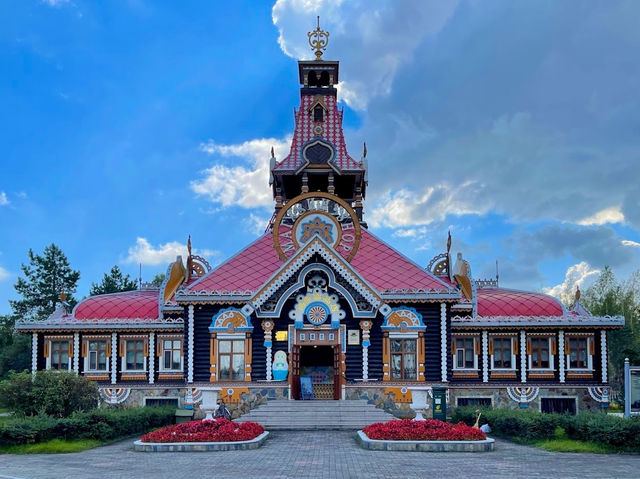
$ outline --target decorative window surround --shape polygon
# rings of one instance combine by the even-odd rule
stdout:
[[[556,349],[557,345],[555,335],[547,333],[529,333],[526,340],[527,366],[529,377],[531,379],[551,379],[555,378],[555,357],[557,353]],[[532,339],[545,340],[547,341],[547,347],[549,366],[545,368],[535,367],[533,363]]]
[[[240,332],[236,333],[218,333],[212,332],[210,340],[210,382],[236,382],[240,381],[251,382],[251,366],[252,350],[251,333]],[[243,341],[244,367],[244,379],[220,379],[220,343],[224,341]],[[230,369],[233,365],[230,358]]]
[[[463,334],[465,333],[452,336],[451,352],[453,357],[453,376],[461,378],[467,377],[470,378],[477,378],[479,374],[478,360],[481,353],[481,338],[479,334]],[[473,367],[460,367],[458,363],[459,355],[461,352],[463,355],[463,363],[467,362],[467,345],[463,345],[465,340],[472,340],[473,362]]]
[[[566,377],[573,379],[589,379],[593,377],[593,357],[595,353],[595,339],[593,333],[565,333],[564,346],[564,354],[566,366]],[[587,368],[583,367],[579,368],[571,366],[571,339],[584,339],[585,341]]]
[[[147,359],[149,355],[149,339],[147,335],[120,335],[119,355],[121,359],[121,380],[139,380],[147,378]],[[127,343],[131,341],[141,341],[143,346],[142,351],[143,357],[142,364],[144,369],[127,369],[127,360],[126,356],[127,350]]]
[[[517,336],[512,333],[506,333],[504,334],[492,334],[489,340],[489,350],[491,370],[490,378],[495,379],[509,379],[517,377],[517,369],[516,365],[518,349],[518,341]],[[511,346],[511,368],[496,367],[495,352],[495,340],[501,340],[510,340]],[[502,350],[504,353],[504,348]]]
[[[87,336],[83,335],[81,343],[81,347],[83,362],[83,375],[89,379],[100,380],[108,380],[109,378],[110,367],[112,347],[110,336],[105,335],[93,336],[95,335]],[[104,342],[104,348],[106,359],[104,369],[91,369],[91,356],[90,343],[95,341],[96,342]],[[98,356],[101,348],[96,351],[96,356]],[[98,362],[98,358],[96,358],[96,363]]]
[[[74,354],[73,340],[73,336],[67,335],[62,336],[45,336],[44,341],[44,355],[46,359],[46,369],[51,370],[49,369],[60,370],[57,368],[53,369],[52,358],[53,343],[66,343],[67,351],[67,371],[72,371],[72,363]]]
[[[183,379],[184,361],[184,345],[183,336],[178,334],[169,335],[165,334],[159,334],[156,343],[156,354],[158,358],[158,379]],[[167,352],[169,352],[171,356],[170,362],[173,363],[173,351],[178,350],[174,347],[177,340],[179,343],[180,363],[179,368],[167,368],[165,364],[165,357]],[[172,341],[172,348],[169,350],[165,350],[165,341]]]
[[[425,365],[425,352],[424,331],[427,329],[423,322],[422,315],[418,313],[415,309],[405,306],[401,306],[389,310],[381,327],[383,334],[383,381],[395,381],[399,380],[408,381],[424,381]],[[395,339],[408,339],[415,340],[416,369],[416,379],[408,379],[392,378],[392,365],[391,360],[394,353],[391,349],[391,342]]]

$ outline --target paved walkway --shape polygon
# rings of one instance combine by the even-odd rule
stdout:
[[[126,478],[196,478],[200,477],[231,478],[370,478],[423,478],[427,477],[448,478],[505,477],[594,478],[640,478],[640,455],[601,455],[552,453],[529,447],[498,441],[496,451],[491,453],[436,453],[365,451],[357,446],[352,432],[324,431],[306,431],[294,432],[276,431],[261,449],[250,451],[238,451],[203,453],[139,453],[132,450],[130,440],[79,453],[60,455],[0,455],[0,478],[23,479],[47,478],[99,479]]]

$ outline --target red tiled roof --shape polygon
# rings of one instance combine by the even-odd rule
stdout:
[[[485,288],[477,290],[478,298],[478,316],[563,316],[564,310],[560,302],[556,299],[552,297],[541,293],[527,292],[497,288]]]
[[[429,290],[433,289],[446,291],[448,287],[422,268],[399,253],[363,228],[359,250],[351,262],[352,267],[373,287],[382,293],[392,290]],[[210,273],[186,288],[186,293],[210,291],[218,294],[244,292],[250,294],[257,291],[283,264],[275,250],[271,233],[266,234]]]
[[[342,127],[342,114],[337,107],[337,101],[335,96],[328,95],[323,97],[323,101],[328,109],[325,119],[322,124],[324,131],[321,137],[333,144],[335,148],[335,157],[332,163],[340,170],[363,170],[363,166],[352,158],[347,152]],[[279,171],[297,170],[303,163],[301,152],[304,145],[309,141],[317,137],[313,130],[314,126],[313,115],[309,113],[308,109],[314,101],[314,96],[308,95],[302,95],[300,109],[296,112],[295,123],[295,128],[289,155],[275,165],[274,170]]]
[[[101,319],[149,319],[153,320],[158,318],[158,302],[159,294],[158,290],[146,290],[142,291],[132,291],[117,293],[93,296],[84,300],[77,305],[73,312],[73,317],[78,320]]]

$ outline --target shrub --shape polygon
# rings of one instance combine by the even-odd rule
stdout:
[[[98,400],[98,388],[95,382],[70,372],[46,371],[38,371],[34,377],[28,372],[10,374],[9,378],[0,384],[0,406],[10,409],[18,416],[30,416],[38,414],[45,414],[57,417],[69,417],[73,412],[90,410],[96,407]]]
[[[172,423],[174,419],[175,409],[167,407],[158,408],[152,407],[143,408],[99,409],[87,412],[78,412],[73,414],[68,418],[56,418],[44,415],[33,416],[15,420],[0,426],[0,445],[7,445],[37,443],[51,439],[92,439],[104,441],[146,432],[151,429],[164,426]]]
[[[142,442],[168,443],[173,442],[226,442],[245,441],[253,439],[257,437],[264,432],[263,426],[254,422],[235,423],[224,418],[219,418],[215,420],[191,421],[173,426],[169,426],[149,433],[142,436]]]
[[[428,440],[432,441],[439,440],[464,440],[469,441],[486,439],[486,435],[483,431],[469,426],[461,422],[454,424],[432,419],[431,420],[419,421],[408,419],[392,420],[385,423],[374,423],[363,428],[363,432],[371,439],[390,440],[410,440],[423,441]]]
[[[640,416],[628,419],[595,412],[582,412],[574,416],[568,415],[540,413],[536,411],[481,408],[481,424],[488,423],[495,435],[510,438],[519,438],[532,441],[567,437],[573,440],[593,442],[624,448],[640,449]],[[473,424],[477,418],[476,407],[460,407],[453,410],[452,421],[462,421],[468,424]]]

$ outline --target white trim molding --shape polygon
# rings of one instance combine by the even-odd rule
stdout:
[[[442,302],[444,303],[440,303],[441,335],[441,382],[447,382],[447,363],[448,359],[447,348],[447,326],[446,307],[446,303]]]
[[[521,382],[526,384],[527,376],[527,365],[526,342],[526,334],[525,330],[520,330],[520,355],[521,377]]]
[[[73,342],[74,342],[73,346],[74,350],[73,365],[73,369],[76,375],[79,374],[79,370],[80,342],[80,335],[77,331],[74,335]]]
[[[558,331],[558,344],[559,370],[559,379],[560,383],[565,383],[565,369],[566,363],[564,343],[565,339],[563,330]]]
[[[32,375],[36,376],[35,375],[37,371],[38,351],[38,333],[33,331],[32,336]]]
[[[607,346],[607,334],[606,330],[601,330],[601,358],[602,378],[602,382],[607,384],[608,378],[608,369]]]
[[[194,369],[194,306],[195,305],[191,304],[188,307],[188,349],[187,372],[187,383],[193,383]]]
[[[149,372],[149,383],[153,385],[155,378],[155,333],[150,331],[149,336],[149,358],[148,356],[149,364],[148,370]]]
[[[117,337],[117,333],[113,332],[111,336],[111,384],[116,384],[117,376],[117,364],[118,350]]]
[[[488,363],[488,334],[486,330],[482,330],[482,356],[483,378],[483,382],[487,383],[489,378]]]

